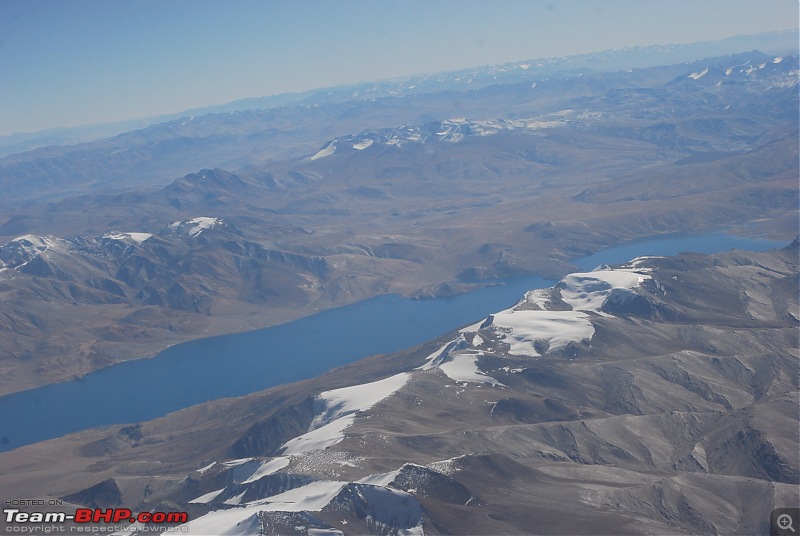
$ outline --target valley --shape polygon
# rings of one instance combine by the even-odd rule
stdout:
[[[277,324],[377,295],[396,294],[421,298],[457,294],[486,285],[497,278],[536,274],[557,279],[575,268],[569,263],[578,257],[642,237],[681,232],[699,234],[722,230],[789,241],[797,234],[797,58],[751,52],[681,64],[606,72],[520,70],[503,83],[322,103],[289,104],[267,111],[236,112],[189,117],[81,145],[34,149],[0,159],[0,182],[7,193],[0,201],[0,357],[0,395],[76,378],[112,364],[145,357],[183,341]]]

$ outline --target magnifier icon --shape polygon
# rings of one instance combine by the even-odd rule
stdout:
[[[793,522],[792,517],[788,514],[783,514],[778,517],[776,521],[779,528],[783,530],[791,530],[792,534],[796,532],[793,526]]]

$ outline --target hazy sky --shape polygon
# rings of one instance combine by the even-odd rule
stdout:
[[[798,28],[798,0],[483,0],[410,0],[396,1],[336,0],[226,0],[0,0],[0,134],[152,116],[248,97],[547,56],[555,56],[645,44],[688,43],[737,35]]]

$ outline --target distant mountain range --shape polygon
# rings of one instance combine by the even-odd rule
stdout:
[[[654,234],[738,228],[788,238],[796,232],[798,188],[798,57],[750,53],[622,72],[590,73],[489,86],[461,93],[446,92],[186,118],[86,144],[38,149],[0,159],[0,290],[0,350],[14,376],[0,386],[0,392],[67,379],[116,362],[148,355],[166,346],[206,334],[259,327],[389,291],[419,297],[460,292],[496,278],[529,274],[564,275],[570,259],[619,243]]]
[[[715,102],[686,102],[687,106],[709,105],[715,107],[725,99],[725,106],[752,106],[735,93],[741,89],[756,97],[755,109],[744,112],[758,113],[769,105],[755,93],[783,87],[790,93],[795,80],[796,56],[787,57],[786,62],[774,63],[777,57],[756,53],[710,59],[707,64],[695,63],[600,74],[569,74],[494,85],[453,94],[447,91],[362,100],[357,99],[335,104],[295,105],[273,110],[226,113],[184,118],[90,143],[49,147],[11,155],[0,160],[0,184],[7,193],[0,202],[0,215],[31,201],[54,200],[65,196],[100,191],[115,191],[168,183],[178,176],[204,168],[218,167],[232,169],[301,157],[318,145],[320,138],[331,137],[365,127],[384,128],[388,125],[424,124],[454,117],[486,121],[526,120],[535,122],[573,119],[572,124],[579,126],[581,112],[565,117],[571,111],[586,106],[598,114],[597,104],[584,100],[604,96],[617,99],[605,104],[617,107],[615,114],[624,113],[622,100],[633,95],[630,90],[639,90],[636,100],[626,103],[633,109],[646,103],[653,112],[666,118],[674,115],[675,110],[664,107],[658,99],[674,98],[681,92],[687,100],[700,89],[716,95]],[[662,93],[650,92],[648,101],[643,101],[642,88],[655,89],[669,82],[676,84],[663,86]],[[698,76],[710,64],[718,71],[706,78]],[[770,107],[770,113],[780,112],[781,98]],[[746,79],[746,86],[735,86]],[[547,116],[558,111],[562,116]],[[722,87],[711,87],[719,81]]]
[[[432,92],[469,90],[489,85],[519,82],[536,77],[574,75],[581,71],[603,72],[681,63],[708,57],[758,50],[768,53],[795,55],[798,50],[798,31],[785,31],[732,37],[718,41],[633,47],[553,58],[537,58],[503,64],[409,77],[392,80],[356,84],[262,97],[245,98],[224,104],[191,109],[168,115],[106,124],[51,129],[35,133],[23,133],[0,136],[0,157],[45,146],[83,143],[178,119],[202,115],[273,109],[288,105],[317,105]]]
[[[646,92],[634,90],[616,92],[608,96],[614,102],[607,102],[608,110],[598,111],[597,103],[586,100],[580,103],[593,110],[560,110],[556,113],[528,118],[477,120],[459,118],[431,122],[420,125],[407,125],[400,128],[387,128],[363,132],[330,141],[310,159],[314,160],[333,154],[339,149],[362,151],[372,146],[400,146],[409,143],[461,142],[466,136],[486,136],[508,132],[524,132],[529,133],[546,128],[563,127],[579,128],[593,118],[602,117],[607,120],[614,113],[618,118],[635,119],[649,113],[654,119],[659,99],[669,99],[669,93],[652,88]],[[707,113],[728,111],[733,106],[747,106],[748,102],[734,102],[731,92],[739,94],[744,87],[747,93],[756,94],[784,88],[794,88],[797,84],[795,57],[787,57],[787,65],[779,65],[784,62],[784,57],[770,57],[756,52],[727,58],[715,58],[704,60],[710,65],[684,76],[679,76],[664,87],[671,89],[679,88],[687,93],[703,92],[715,96],[720,100],[703,110]],[[530,88],[546,90],[551,80],[547,79],[541,82],[533,82]],[[627,99],[626,108],[613,109]],[[702,60],[697,62],[698,66],[704,64]],[[773,112],[781,112],[777,107]]]

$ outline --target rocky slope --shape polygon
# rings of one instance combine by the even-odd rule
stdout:
[[[268,243],[245,239],[236,226],[216,217],[203,215],[170,223],[153,233],[112,230],[102,235],[65,237],[22,235],[0,247],[0,292],[3,296],[3,307],[0,313],[0,361],[7,383],[24,387],[24,378],[36,377],[40,383],[62,380],[130,357],[141,357],[164,345],[200,335],[212,312],[224,315],[229,304],[236,303],[239,310],[267,306],[277,312],[306,304],[320,295],[319,286],[330,270],[324,258],[277,250]],[[212,172],[196,177],[211,180]]]
[[[73,504],[146,510],[187,510],[192,516],[186,528],[190,534],[329,533],[589,534],[702,533],[749,534],[767,532],[771,509],[796,505],[800,497],[797,397],[799,393],[798,240],[787,248],[765,253],[731,252],[710,256],[686,254],[671,258],[638,258],[625,265],[569,275],[553,288],[530,291],[514,306],[421,347],[360,362],[312,380],[248,396],[196,406],[158,420],[112,430],[90,431],[0,454],[0,486],[24,497],[63,497]]]

